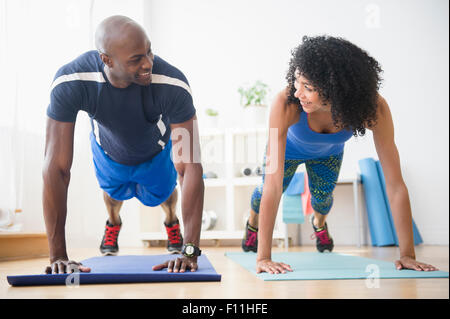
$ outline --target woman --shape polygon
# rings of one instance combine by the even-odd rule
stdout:
[[[385,100],[378,92],[381,82],[381,68],[376,60],[369,56],[366,52],[344,39],[325,36],[304,37],[302,44],[293,51],[287,76],[288,86],[275,97],[271,110],[269,140],[264,165],[263,185],[256,188],[252,196],[251,204],[252,208],[242,246],[245,251],[257,251],[256,273],[265,272],[275,274],[293,270],[289,265],[271,260],[271,252],[273,229],[281,196],[289,184],[298,166],[305,163],[308,175],[311,195],[311,204],[314,210],[311,221],[316,238],[317,249],[321,252],[333,249],[333,240],[328,230],[326,218],[332,206],[333,198],[332,193],[335,187],[343,157],[344,143],[353,136],[363,136],[368,128],[372,130],[377,153],[385,174],[386,188],[399,240],[400,259],[394,262],[398,270],[403,268],[428,271],[437,270],[434,266],[416,261],[414,246],[410,202],[407,188],[402,177],[398,152],[394,140],[394,129],[389,107]],[[257,241],[258,224],[259,232]]]

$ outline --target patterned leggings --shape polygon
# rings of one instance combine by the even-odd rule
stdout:
[[[308,180],[311,196],[311,205],[315,211],[323,215],[328,214],[333,204],[333,196],[332,194],[337,181],[343,157],[343,153],[323,158],[308,160],[293,160],[289,159],[285,160],[283,183],[283,192],[285,191],[292,179],[299,165],[305,163],[308,176]],[[265,176],[266,159],[264,157],[263,170],[263,183],[255,188],[251,200],[251,207],[254,212],[259,213],[259,209],[261,200]]]

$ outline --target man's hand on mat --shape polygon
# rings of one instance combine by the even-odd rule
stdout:
[[[437,271],[438,269],[434,266],[416,261],[414,258],[406,256],[400,258],[400,260],[395,260],[395,265],[397,270],[406,269],[410,269],[418,271]]]
[[[263,260],[258,260],[256,266],[256,271],[257,273],[266,272],[273,274],[286,273],[286,271],[292,271],[291,266],[283,263],[281,262],[275,262],[270,259],[261,259]]]
[[[57,260],[51,263],[51,265],[46,267],[45,273],[48,274],[60,274],[78,272],[90,272],[91,270],[90,268],[82,266],[82,264],[78,262],[70,260],[60,259]]]
[[[167,268],[167,272],[185,272],[185,271],[190,269],[191,273],[197,270],[198,268],[197,261],[197,257],[187,258],[189,257],[180,257],[173,260],[169,260],[162,264],[156,265],[151,268],[154,270],[161,270],[165,268]]]

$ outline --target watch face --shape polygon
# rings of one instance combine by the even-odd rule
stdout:
[[[195,251],[193,246],[187,246],[185,250],[186,254],[190,255],[194,254],[194,250]]]

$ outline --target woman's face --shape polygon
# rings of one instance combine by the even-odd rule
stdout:
[[[331,109],[320,97],[318,92],[306,78],[302,75],[301,75],[299,71],[295,71],[295,79],[294,86],[296,90],[294,96],[299,99],[303,109],[307,113],[311,113],[317,111],[327,111]]]

